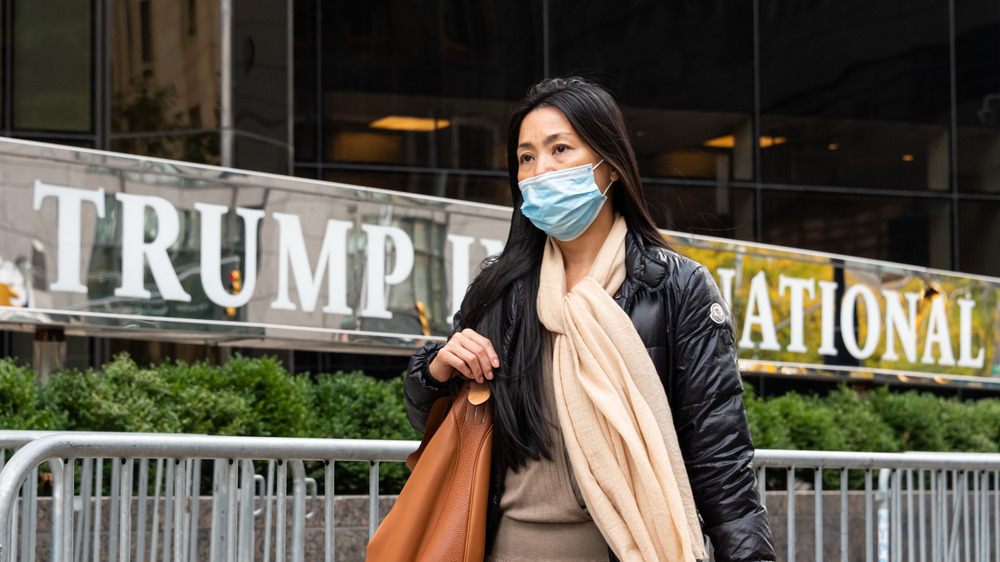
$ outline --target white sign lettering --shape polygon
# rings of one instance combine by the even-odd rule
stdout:
[[[326,220],[318,253],[308,251],[301,218],[294,214],[197,202],[193,204],[200,227],[200,266],[196,271],[207,299],[218,306],[233,309],[249,305],[259,284],[258,254],[276,255],[276,293],[268,306],[276,310],[313,312],[321,305],[323,314],[354,315],[348,297],[349,279],[353,279],[358,318],[393,319],[390,302],[391,290],[413,278],[416,261],[414,242],[405,230],[389,224],[369,224],[333,219]],[[838,356],[838,344],[857,360],[868,360],[882,348],[881,361],[980,369],[985,366],[987,341],[975,344],[974,316],[978,303],[968,295],[953,299],[959,310],[948,313],[949,295],[938,292],[906,292],[847,282],[842,288],[838,282],[778,273],[775,297],[764,269],[749,276],[749,287],[741,287],[746,262],[738,260],[735,267],[719,267],[716,272],[724,299],[732,306],[734,293],[746,294],[738,345],[739,349]],[[182,286],[168,251],[181,236],[178,208],[162,197],[119,192],[114,195],[121,214],[121,281],[113,295],[138,299],[151,299],[156,292],[165,301],[191,302],[192,297]],[[34,184],[33,209],[39,212],[51,197],[58,215],[56,274],[49,291],[86,294],[88,289],[81,279],[84,203],[92,205],[98,219],[105,216],[105,191],[52,185],[36,180]],[[502,241],[447,232],[446,242],[451,249],[450,298],[441,297],[450,309],[447,320],[458,310],[473,273],[473,250],[491,256],[503,251]],[[223,269],[223,220],[231,211],[243,221],[244,262],[236,268],[242,276],[241,287],[225,287]],[[259,249],[259,234],[269,220],[276,239]],[[363,248],[364,267],[351,269],[349,261],[363,258],[353,250]],[[25,298],[15,289],[7,299],[14,305]],[[145,272],[148,265],[155,293],[146,287]],[[787,318],[775,318],[775,303],[787,314]],[[957,317],[958,329],[954,342],[951,328]]]

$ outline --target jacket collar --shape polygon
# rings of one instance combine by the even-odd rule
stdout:
[[[647,250],[642,239],[629,230],[626,236],[626,281],[616,296],[628,299],[638,286],[643,286],[647,289],[657,288],[664,280],[668,273],[668,266],[666,262],[667,255],[665,250],[658,248]]]

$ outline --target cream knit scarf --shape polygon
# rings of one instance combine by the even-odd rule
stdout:
[[[589,273],[567,293],[563,256],[551,236],[544,251],[537,304],[540,321],[553,335],[553,376],[558,418],[574,472],[591,515],[616,555],[623,560],[669,561],[707,559],[689,483],[665,393],[652,361],[628,316],[611,297],[625,279],[625,220],[618,216]]]

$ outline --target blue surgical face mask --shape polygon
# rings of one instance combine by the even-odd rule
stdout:
[[[535,226],[550,236],[563,241],[573,240],[583,233],[594,221],[607,198],[605,194],[613,181],[602,193],[595,181],[594,169],[603,163],[603,159],[595,166],[589,164],[542,174],[520,181],[519,186],[523,200],[521,211]]]

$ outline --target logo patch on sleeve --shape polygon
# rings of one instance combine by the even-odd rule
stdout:
[[[710,308],[710,319],[714,322],[718,324],[723,324],[725,321],[725,312],[722,306],[718,303],[713,303]]]

